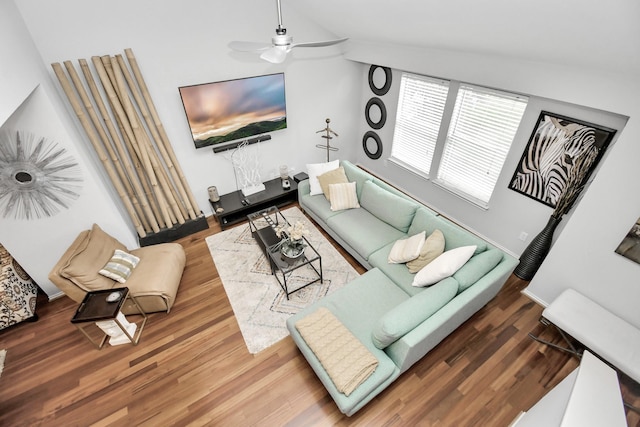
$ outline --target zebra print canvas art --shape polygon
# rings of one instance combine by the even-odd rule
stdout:
[[[616,131],[611,129],[551,113],[542,111],[510,183],[509,188],[554,208],[564,191],[569,177],[579,171],[587,170],[583,183],[588,179],[611,141]]]

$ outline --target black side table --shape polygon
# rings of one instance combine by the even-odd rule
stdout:
[[[72,317],[71,321],[77,328],[81,332],[99,349],[103,347],[109,335],[102,331],[103,337],[98,341],[91,337],[85,328],[90,325],[102,321],[113,321],[125,335],[129,340],[132,345],[137,345],[148,318],[146,314],[142,309],[135,298],[129,292],[127,287],[108,289],[88,292]],[[141,324],[136,326],[136,330],[132,335],[117,317],[121,309],[127,299],[131,300],[138,310],[142,318]],[[121,296],[117,301],[111,302],[108,301],[108,296],[115,292],[120,292]]]

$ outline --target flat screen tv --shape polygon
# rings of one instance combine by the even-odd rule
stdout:
[[[211,146],[221,146],[231,142],[244,140],[287,128],[284,73],[272,74],[180,87],[179,90],[193,139],[196,148]]]

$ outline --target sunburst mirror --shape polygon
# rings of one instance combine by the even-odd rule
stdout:
[[[67,151],[55,142],[28,132],[18,130],[0,133],[0,214],[3,218],[26,219],[35,219],[54,216],[63,209],[68,209],[72,202],[79,197],[82,181],[82,177],[78,163]]]

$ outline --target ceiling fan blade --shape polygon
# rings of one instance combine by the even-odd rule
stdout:
[[[233,41],[228,44],[229,48],[236,51],[245,52],[257,52],[262,51],[268,49],[272,47],[271,43],[252,42],[244,41]]]
[[[260,58],[269,62],[274,63],[282,63],[286,59],[287,53],[291,50],[285,46],[274,46],[269,49],[263,52],[260,56]]]
[[[331,40],[315,42],[311,42],[295,43],[291,45],[291,48],[296,47],[318,47],[329,46],[344,42],[345,41],[349,39],[347,38],[343,38],[339,39]]]

